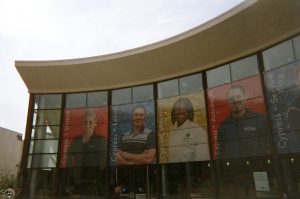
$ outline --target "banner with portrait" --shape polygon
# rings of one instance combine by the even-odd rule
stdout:
[[[268,134],[270,130],[265,113],[265,109],[262,91],[261,80],[258,74],[244,79],[217,86],[218,87],[211,88],[207,90],[208,104],[208,114],[211,137],[211,141],[213,158],[231,158],[253,156],[265,155],[270,153],[270,145],[268,141]]]
[[[155,122],[154,101],[148,101],[146,102],[142,102],[129,104],[115,105],[111,106],[110,117],[110,139],[109,160],[110,166],[124,165],[133,164],[151,164],[155,163],[156,157],[156,143]]]
[[[272,123],[273,136],[276,147],[278,153],[282,154],[300,152],[300,62],[296,62],[285,66],[271,70],[265,73],[266,88],[268,103],[269,111]]]
[[[168,98],[158,99],[157,104],[157,113],[158,135],[159,163],[187,162],[204,160],[208,160],[210,159],[208,143],[207,130],[206,110],[205,105],[204,93],[203,91],[197,92]]]
[[[106,156],[108,128],[108,107],[104,106],[105,107],[93,108],[84,108],[64,109],[63,127],[62,136],[61,135],[60,166],[61,168],[70,167],[82,167],[101,166],[105,166],[106,162]]]

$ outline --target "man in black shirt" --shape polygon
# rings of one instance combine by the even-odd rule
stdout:
[[[84,130],[82,134],[74,137],[68,150],[67,159],[67,167],[91,167],[96,166],[105,165],[106,139],[103,137],[95,133],[95,127],[97,123],[97,118],[93,110],[89,109],[84,114],[82,119],[84,127]]]
[[[115,155],[116,157],[116,162],[119,164],[148,164],[152,163],[155,159],[156,150],[155,147],[155,134],[149,129],[144,127],[144,122],[147,114],[146,110],[144,106],[137,106],[133,108],[132,115],[132,130],[124,134],[119,141],[118,149]]]
[[[246,101],[245,92],[244,88],[240,85],[234,85],[228,90],[227,97],[228,101],[230,105],[231,110],[231,114],[221,123],[218,130],[217,139],[219,149],[216,154],[218,158],[231,158],[252,156],[256,156],[265,155],[269,153],[269,147],[267,136],[267,132],[269,131],[269,127],[265,116],[259,113],[252,111],[246,107],[245,102]]]
[[[105,166],[106,158],[106,141],[105,137],[100,136],[95,133],[95,128],[97,123],[97,119],[96,115],[92,109],[88,109],[82,117],[82,121],[84,126],[84,130],[82,134],[74,137],[68,150],[67,156],[68,178],[69,183],[68,190],[72,190],[72,192],[88,195],[95,194],[99,194],[97,190],[99,189],[100,178],[103,172],[102,171]]]

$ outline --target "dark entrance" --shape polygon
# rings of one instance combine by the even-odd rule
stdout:
[[[138,166],[134,166],[130,165],[132,166],[122,166],[114,168],[113,169],[113,174],[112,176],[114,177],[113,181],[119,183],[121,187],[121,194],[122,196],[127,198],[144,199],[149,198],[156,195],[156,185],[155,181],[156,177],[156,171],[153,166],[146,165]]]

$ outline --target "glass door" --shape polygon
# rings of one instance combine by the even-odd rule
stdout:
[[[154,167],[154,166],[143,165],[141,166],[123,166],[115,167],[113,170],[112,176],[114,177],[113,182],[117,182],[120,184],[120,188],[121,196],[125,198],[146,199],[155,197],[156,193],[156,182],[155,184],[156,176],[156,171]]]

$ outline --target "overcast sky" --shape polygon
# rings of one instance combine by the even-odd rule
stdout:
[[[141,46],[162,40],[188,30],[209,20],[242,2],[242,0],[153,0],[149,1],[135,0],[0,0],[0,89],[1,93],[0,104],[0,126],[9,129],[22,133],[25,131],[29,96],[27,90],[14,65],[14,60],[42,60],[65,59],[95,56],[121,51]]]

